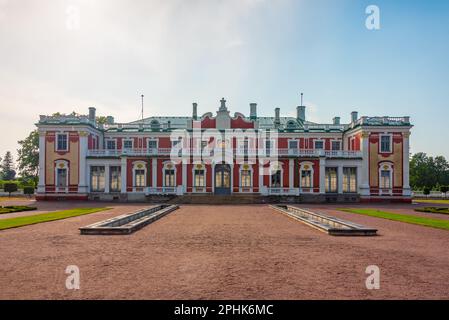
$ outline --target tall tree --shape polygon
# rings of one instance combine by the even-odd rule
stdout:
[[[16,175],[16,171],[14,169],[14,165],[12,156],[10,151],[7,151],[3,159],[0,168],[1,166],[1,175],[3,180],[12,180],[14,179]]]
[[[37,180],[39,165],[39,134],[37,130],[33,130],[24,140],[17,141],[20,146],[18,150],[18,167],[20,175],[25,178],[31,178],[35,181]]]

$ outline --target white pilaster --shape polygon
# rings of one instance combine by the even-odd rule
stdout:
[[[319,192],[322,194],[326,193],[325,192],[325,168],[326,162],[325,157],[320,157],[319,164]]]
[[[343,166],[339,165],[341,166],[338,166],[337,177],[338,189],[338,193],[341,194],[343,193]]]
[[[360,193],[360,195],[365,196],[369,196],[370,194],[369,177],[369,133],[367,132],[363,132],[361,136],[361,146],[362,156],[363,158],[361,167],[358,168],[358,171],[361,171],[359,176],[360,178],[359,183],[360,183],[359,187]]]
[[[86,193],[88,192],[87,181],[87,165],[86,160],[88,149],[88,133],[86,132],[79,132],[79,179],[78,192],[81,193]]]
[[[294,188],[294,159],[289,159],[289,188],[292,189]]]
[[[121,160],[121,193],[127,193],[127,187],[126,189],[127,183],[127,159],[126,157],[122,157]]]
[[[39,132],[39,180],[37,192],[40,193],[45,193],[45,174],[46,166],[45,162],[46,148],[45,144],[46,140],[46,133],[44,132]]]
[[[110,167],[111,166],[107,165],[105,167],[105,193],[109,193],[110,191]]]
[[[186,191],[187,193],[187,164],[183,162],[182,165],[182,184],[184,194]]]
[[[151,186],[154,188],[158,187],[157,186],[157,173],[158,175],[157,168],[157,160],[158,159],[154,158],[152,160],[152,182]]]
[[[407,132],[403,134],[403,195],[406,196],[411,196],[411,190],[409,182],[409,152],[409,136],[410,134],[411,133]]]

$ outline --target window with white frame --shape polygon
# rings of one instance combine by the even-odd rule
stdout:
[[[68,149],[68,134],[63,133],[65,134],[57,134],[57,141],[56,150],[59,151],[67,151]]]
[[[158,143],[156,139],[149,139],[147,143],[149,151],[150,150],[157,150],[158,146]]]
[[[134,179],[135,187],[145,187],[145,169],[135,169],[134,172]]]
[[[355,167],[344,167],[343,170],[343,192],[348,193],[356,193],[357,191],[357,168]]]
[[[244,169],[242,170],[241,171],[241,187],[246,188],[250,188],[251,186],[251,170]]]
[[[332,150],[341,150],[341,141],[334,140],[333,142],[332,140],[331,146]]]
[[[205,187],[205,172],[204,168],[198,168],[194,170],[194,187]]]
[[[271,187],[275,188],[279,188],[282,187],[282,172],[280,169],[276,169],[278,170],[273,171],[271,175]]]
[[[129,139],[127,139],[123,141],[123,149],[125,150],[129,150],[133,149],[133,140]]]
[[[381,135],[380,138],[380,152],[383,153],[391,153],[391,135]]]
[[[298,140],[289,140],[288,144],[289,148],[289,149],[293,149],[294,150],[298,149]]]
[[[337,172],[337,168],[333,167],[326,167],[325,172],[325,192],[328,193],[337,193],[338,191],[338,183]]]
[[[119,166],[111,166],[110,169],[110,192],[120,192],[121,190],[121,167]]]
[[[380,188],[385,189],[390,189],[391,187],[391,181],[390,170],[381,170],[380,173]]]
[[[116,148],[116,141],[111,139],[107,140],[106,141],[106,149],[109,150],[115,150]]]
[[[166,168],[164,171],[164,186],[169,187],[175,187],[175,170],[173,169]]]
[[[304,188],[312,188],[312,171],[308,169],[303,169],[305,170],[301,170],[301,187]]]
[[[91,166],[91,170],[90,174],[91,178],[91,192],[104,192],[105,190],[105,167],[103,166]]]
[[[314,143],[314,148],[317,149],[324,149],[324,142],[321,140],[315,140]]]

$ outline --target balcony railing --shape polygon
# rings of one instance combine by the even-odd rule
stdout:
[[[295,149],[281,148],[276,150],[272,149],[270,154],[269,150],[245,149],[238,148],[236,149],[227,149],[217,148],[215,149],[206,149],[202,152],[199,150],[192,150],[191,155],[195,157],[201,156],[212,157],[222,154],[223,155],[243,157],[243,156],[254,157],[258,155],[263,156],[275,156],[286,157],[290,156],[295,157],[317,157],[340,158],[361,158],[363,154],[359,151],[334,150],[308,149]],[[93,157],[108,157],[131,156],[169,156],[173,153],[171,148],[153,148],[149,149],[136,149],[110,150],[104,149],[88,150],[88,156]],[[182,156],[181,150],[179,150],[178,157]]]

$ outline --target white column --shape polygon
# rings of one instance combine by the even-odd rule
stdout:
[[[234,164],[232,163],[230,164],[231,170],[231,175],[230,179],[231,185],[231,193],[235,192],[234,191],[234,185],[233,187],[234,181],[233,182],[234,172]]]
[[[157,160],[158,159],[154,158],[152,160],[152,182],[151,186],[154,188],[158,187],[157,186],[157,173],[158,175],[157,168]]]
[[[369,133],[364,131],[361,135],[361,139],[362,163],[361,167],[358,168],[358,171],[361,171],[360,175],[360,180],[358,181],[359,185],[360,195],[365,196],[369,196],[370,194],[369,177]]]
[[[403,177],[403,195],[406,196],[411,196],[411,190],[409,182],[409,136],[410,134],[411,133],[407,132],[403,134],[403,173],[402,171]]]
[[[184,194],[186,191],[187,193],[187,165],[186,163],[182,163],[182,184]]]
[[[341,194],[343,193],[343,166],[339,165],[341,166],[338,166],[337,176],[338,188],[338,193]]]
[[[79,179],[78,192],[81,193],[86,193],[88,192],[87,183],[86,184],[87,178],[87,165],[86,160],[88,148],[88,133],[86,132],[79,132]]]
[[[326,193],[325,192],[325,164],[326,162],[325,157],[320,157],[319,164],[319,192],[322,194]]]
[[[126,189],[127,183],[127,159],[126,157],[122,157],[121,160],[121,193],[127,193],[127,187]]]
[[[294,159],[289,159],[289,188],[292,189],[294,188]]]
[[[110,167],[109,165],[105,165],[105,193],[109,193],[110,191]]]
[[[45,176],[46,166],[45,162],[46,148],[46,132],[43,132],[39,131],[39,180],[37,192],[40,193],[45,193]]]

